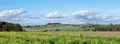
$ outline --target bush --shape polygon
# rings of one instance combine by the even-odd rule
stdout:
[[[50,28],[52,29],[46,29],[42,31],[44,32],[56,32],[61,30],[57,28]]]
[[[16,24],[5,22],[0,22],[0,31],[23,31],[22,26],[20,24]]]

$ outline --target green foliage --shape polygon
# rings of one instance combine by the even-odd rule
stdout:
[[[0,22],[0,31],[23,31],[22,28],[23,27],[19,24],[16,24],[4,22]]]
[[[120,31],[120,25],[116,24],[118,25],[114,24],[115,25],[112,24],[108,24],[110,25],[97,25],[95,26],[95,30],[93,31]]]
[[[77,34],[79,35],[71,34],[67,34],[59,33],[55,33],[41,32],[1,32],[0,35],[0,44],[119,44],[120,42],[120,38],[116,37],[103,37],[101,36],[102,37],[98,36],[84,36]]]
[[[47,29],[41,31],[43,32],[56,32],[61,30],[57,28],[50,28],[52,29]]]

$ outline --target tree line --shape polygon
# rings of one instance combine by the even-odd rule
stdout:
[[[114,24],[110,23],[112,24],[87,24],[85,28],[89,28],[88,27],[90,28],[86,30],[91,31],[120,31],[120,24]]]

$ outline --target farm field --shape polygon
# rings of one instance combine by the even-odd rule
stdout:
[[[60,24],[56,25],[50,24],[52,25],[45,25],[34,27],[36,26],[27,27],[23,28],[27,30],[25,31],[30,31],[34,32],[38,31],[49,30],[54,29],[52,30],[59,29],[61,31],[68,32],[79,31],[83,31],[87,30],[87,27],[83,28],[82,27],[81,25],[74,25],[64,24]],[[93,29],[93,27],[91,27],[88,29]]]
[[[120,32],[0,32],[0,44],[119,44],[120,42]]]

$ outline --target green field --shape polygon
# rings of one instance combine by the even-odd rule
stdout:
[[[0,32],[0,44],[119,44],[120,42],[120,35],[119,37],[120,33],[118,32]]]
[[[70,32],[73,31],[71,32],[76,31],[83,31],[87,29],[87,28],[82,28],[82,26],[78,25],[76,26],[72,25],[60,24],[58,25],[46,25],[35,27],[26,27],[25,29],[28,31],[41,31],[46,30],[55,29],[57,29],[55,28],[60,29],[60,31]],[[91,29],[93,28],[88,28],[90,29]]]
[[[57,25],[48,25],[36,26],[24,27],[22,28],[26,31],[20,32],[22,31],[13,32],[15,31],[5,32],[0,32],[0,44],[120,44],[120,32],[118,31],[90,31],[96,28],[94,27],[92,27],[88,25],[77,25],[63,24],[59,24]],[[112,29],[114,29],[113,27]]]

